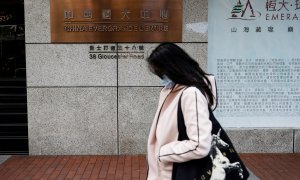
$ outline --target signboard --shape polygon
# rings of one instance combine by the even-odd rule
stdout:
[[[51,40],[53,43],[74,42],[159,42],[163,41],[182,42],[182,0],[83,0],[51,0],[50,4],[51,18]]]
[[[300,53],[299,49],[300,33],[300,0],[295,0],[209,0],[209,25],[208,66],[209,72],[216,75],[219,97],[219,103],[216,111],[216,115],[225,126],[230,127],[300,127]]]
[[[99,45],[93,44],[89,46],[89,52],[88,50],[89,58],[90,59],[126,59],[139,60],[143,60],[146,58],[144,45],[142,44],[132,44],[134,43],[126,44],[121,44],[121,43],[117,45],[115,44],[105,44]]]

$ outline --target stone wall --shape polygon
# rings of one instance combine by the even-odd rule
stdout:
[[[146,145],[149,129],[157,106],[159,92],[161,88],[158,78],[153,75],[148,71],[145,59],[99,59],[93,60],[89,59],[88,52],[91,45],[96,46],[104,44],[50,44],[50,0],[25,0],[26,53],[28,105],[29,151],[30,155],[97,154],[146,154]],[[300,151],[300,134],[298,130],[288,129],[276,129],[230,128],[228,131],[240,152],[287,152]],[[203,69],[207,69],[207,0],[183,0],[183,43],[177,43],[182,47],[194,58],[198,61]],[[117,43],[113,45],[143,45],[147,56],[158,43],[130,44]]]

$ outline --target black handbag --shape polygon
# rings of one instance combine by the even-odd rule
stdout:
[[[215,117],[209,105],[208,104],[209,114],[210,112],[209,118],[212,123],[212,135],[213,137],[211,150],[208,156],[201,159],[197,159],[186,162],[180,163],[173,163],[172,180],[198,180],[213,179],[235,180],[246,179],[249,177],[249,173],[246,168],[235,149],[230,139],[220,124]],[[181,98],[180,96],[178,107],[178,129],[179,133],[178,138],[179,141],[185,140],[189,140],[186,132],[186,128],[182,111],[181,106]]]

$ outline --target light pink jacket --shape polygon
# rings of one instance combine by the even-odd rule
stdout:
[[[211,134],[212,125],[209,119],[208,103],[206,98],[196,87],[190,87],[186,88],[185,86],[175,85],[174,89],[168,89],[166,88],[162,89],[160,96],[158,109],[155,115],[153,123],[151,127],[147,145],[148,175],[147,180],[170,180],[172,175],[173,162],[183,162],[195,159],[199,159],[207,156],[210,150],[212,137]],[[177,111],[179,98],[183,91],[183,94],[181,100],[181,106],[185,121],[188,136],[190,140],[180,141],[177,140],[178,136],[177,121]],[[212,85],[214,97],[216,97],[216,90],[214,76],[209,76],[209,79]],[[211,108],[214,109],[216,105],[216,100]]]

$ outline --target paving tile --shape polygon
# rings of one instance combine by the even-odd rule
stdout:
[[[108,156],[106,155],[92,155],[90,156],[13,156],[5,163],[0,165],[0,179],[71,179],[101,179],[105,180],[114,179],[126,179],[130,180],[137,179],[146,179],[147,173],[147,165],[145,155]],[[275,153],[255,153],[251,154],[239,154],[250,171],[250,175],[249,180],[268,179],[278,179],[285,180],[300,179],[300,174],[299,168],[300,166],[300,153],[285,153],[281,154]]]

